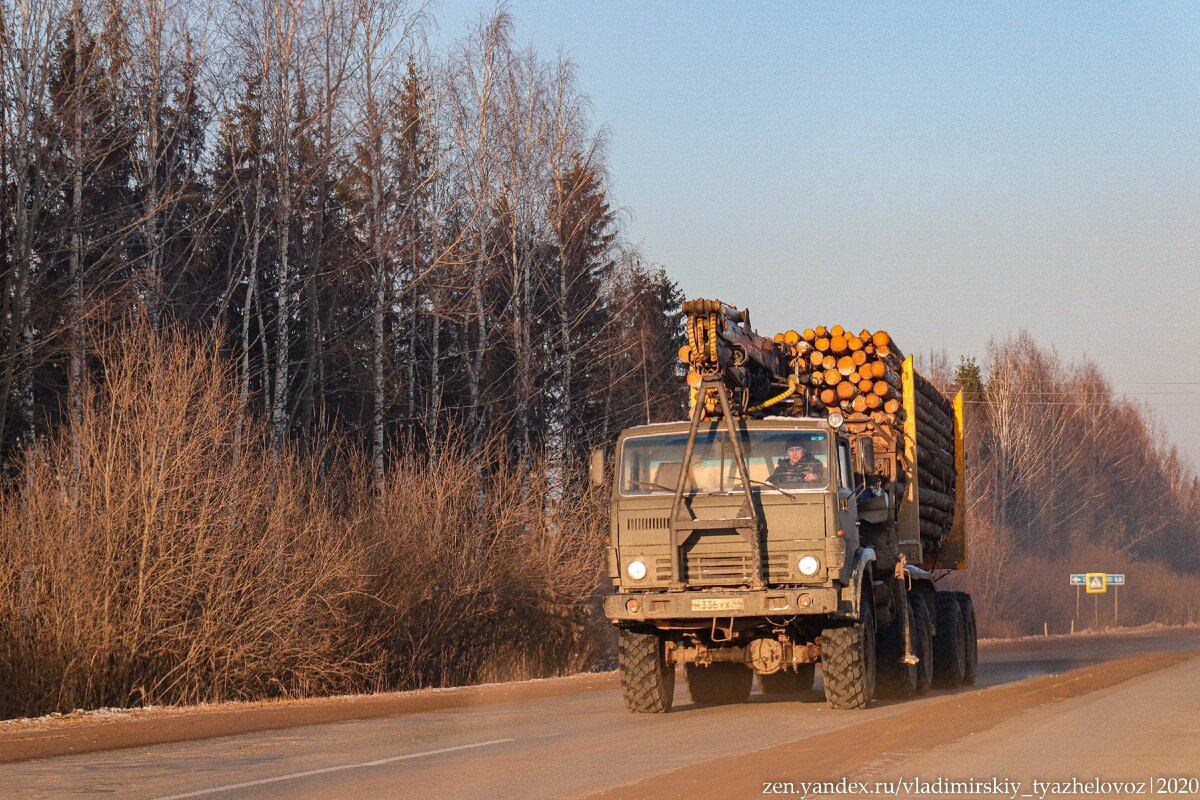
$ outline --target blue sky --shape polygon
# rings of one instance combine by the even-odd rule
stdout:
[[[909,352],[937,349],[982,355],[988,340],[1024,328],[1069,359],[1089,355],[1125,390],[1152,404],[1185,454],[1200,465],[1200,309],[1200,4],[869,4],[586,2],[511,1],[517,36],[550,57],[560,48],[578,64],[581,88],[591,96],[594,121],[609,128],[612,193],[627,213],[627,232],[651,261],[662,263],[688,295],[716,296],[749,309],[763,332],[819,322],[888,329]],[[441,37],[458,37],[492,2],[445,0],[434,6]]]

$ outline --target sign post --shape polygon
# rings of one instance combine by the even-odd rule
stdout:
[[[1086,573],[1086,592],[1095,596],[1094,599],[1094,621],[1093,628],[1099,630],[1098,595],[1106,592],[1105,573],[1095,572]]]
[[[1081,600],[1082,592],[1086,579],[1086,574],[1070,574],[1070,584],[1076,588],[1076,606],[1074,618],[1072,622],[1072,634],[1074,631],[1074,627],[1079,619],[1081,611]]]
[[[1126,575],[1121,573],[1088,572],[1070,574],[1069,583],[1076,588],[1076,598],[1075,621],[1079,619],[1081,611],[1080,607],[1082,594],[1084,590],[1089,594],[1096,595],[1106,593],[1109,586],[1113,586],[1113,625],[1117,624],[1119,617],[1119,606],[1118,589],[1126,584]],[[1099,622],[1098,596],[1094,602],[1094,627],[1098,628]],[[1072,631],[1075,626],[1072,622]]]
[[[1125,584],[1125,574],[1106,574],[1106,585],[1113,585],[1113,599],[1114,603],[1113,622],[1115,627],[1118,621],[1118,610],[1119,612],[1118,602],[1119,588]]]

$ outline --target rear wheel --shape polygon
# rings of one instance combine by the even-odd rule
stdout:
[[[938,688],[956,688],[962,685],[964,679],[966,658],[962,616],[959,604],[953,594],[948,592],[939,592],[936,596],[935,606],[936,620],[936,634],[933,639],[934,659],[934,685]]]
[[[898,614],[892,625],[879,634],[877,644],[877,679],[876,694],[880,697],[896,699],[910,699],[917,690],[919,664],[915,665],[904,664],[902,660],[905,654],[905,617]],[[912,619],[911,599],[905,603],[908,619]],[[917,645],[914,627],[913,632],[913,652],[917,655]]]
[[[860,620],[853,625],[823,629],[821,636],[821,663],[826,700],[833,709],[856,709],[868,707],[874,694],[876,661],[874,616],[871,596],[864,592],[860,602]]]
[[[718,705],[742,703],[749,698],[753,682],[754,672],[744,664],[732,662],[716,662],[706,666],[689,664],[685,666],[690,696],[695,703]]]
[[[761,687],[764,694],[774,695],[785,694],[797,694],[810,691],[814,683],[815,664],[799,664],[794,670],[782,670],[772,674],[759,676]]]
[[[659,635],[620,630],[618,645],[618,665],[624,701],[629,711],[636,713],[665,713],[671,709],[675,684],[675,666],[666,662],[663,641]]]
[[[963,685],[974,685],[976,681],[978,656],[977,626],[971,596],[964,592],[954,592],[953,595],[958,603],[962,615],[965,653]]]
[[[922,596],[914,593],[910,598],[914,621],[914,653],[918,658],[916,695],[924,695],[928,693],[932,684],[934,675],[933,660],[933,648],[929,610]]]

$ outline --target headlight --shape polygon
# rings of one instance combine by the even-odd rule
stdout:
[[[646,565],[640,560],[634,560],[628,564],[627,569],[628,576],[635,581],[639,581],[645,578],[647,571]]]
[[[816,574],[820,566],[819,560],[812,556],[805,556],[798,560],[797,566],[800,572],[806,576],[812,576]]]
[[[827,419],[830,426],[836,429],[840,428],[844,421],[844,415],[840,412],[834,411],[829,414]]]

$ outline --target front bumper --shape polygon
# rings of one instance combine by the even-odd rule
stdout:
[[[839,589],[828,587],[795,587],[761,590],[694,590],[679,592],[620,592],[607,595],[603,598],[604,613],[614,624],[653,620],[723,619],[753,617],[808,615],[832,615],[854,613],[848,603],[843,609]],[[629,600],[637,600],[637,611],[629,610]],[[801,595],[805,595],[812,601],[806,606],[801,600]]]

